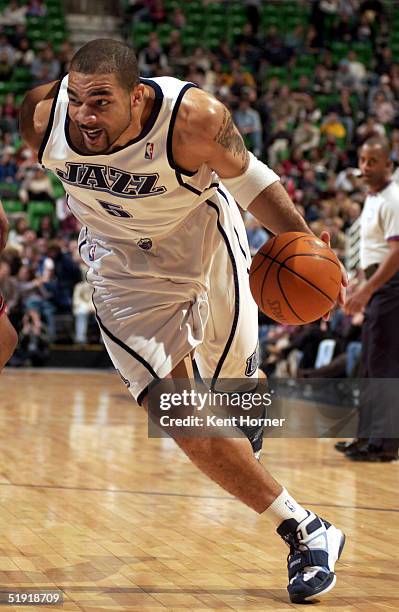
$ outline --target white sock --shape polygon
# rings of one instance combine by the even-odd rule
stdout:
[[[281,493],[265,511],[266,516],[278,527],[280,526],[282,522],[288,519],[294,519],[299,523],[307,517],[308,515],[307,511],[294,500],[284,487]]]

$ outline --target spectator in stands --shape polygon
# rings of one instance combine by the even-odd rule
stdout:
[[[13,71],[12,65],[10,64],[8,55],[6,51],[5,50],[0,53],[0,81],[9,81],[12,73]]]
[[[8,5],[5,7],[0,16],[0,25],[9,26],[15,26],[21,24],[25,24],[26,20],[26,6],[18,4],[17,0],[11,0]]]
[[[10,92],[6,94],[3,107],[3,112],[4,116],[8,121],[8,128],[11,132],[15,132],[17,130],[18,110],[16,107],[14,94]]]
[[[26,8],[26,15],[29,17],[42,17],[46,16],[47,12],[47,9],[40,0],[29,0],[28,4]]]
[[[32,63],[35,58],[35,54],[34,50],[30,46],[28,38],[24,37],[18,42],[16,56],[17,62],[16,62],[18,66],[26,66],[30,67]]]
[[[9,33],[8,39],[10,44],[13,48],[18,48],[19,44],[22,39],[27,38],[27,33],[26,24],[17,24]]]
[[[174,9],[170,19],[172,26],[178,30],[182,29],[186,26],[187,20],[182,7],[177,5]]]
[[[292,142],[293,146],[297,149],[302,153],[308,151],[313,148],[318,147],[320,140],[320,131],[317,126],[312,124],[310,120],[306,117],[303,122],[298,125],[294,131],[293,136]]]
[[[62,44],[60,54],[59,52],[60,67],[60,71],[61,75],[65,75],[69,70],[69,65],[74,53],[73,47],[69,41],[64,41]]]
[[[17,171],[17,167],[14,156],[13,156],[8,153],[3,153],[0,162],[0,182],[5,182],[14,183],[16,178]]]
[[[272,118],[275,122],[281,119],[285,119],[287,123],[295,124],[299,110],[299,104],[292,94],[288,85],[283,85],[276,96],[269,102]]]
[[[56,236],[56,230],[54,226],[53,218],[48,215],[44,215],[40,220],[39,227],[37,233],[37,238],[44,238],[48,240],[53,240]]]
[[[370,112],[374,114],[379,122],[384,125],[392,123],[395,117],[396,113],[394,106],[392,102],[386,99],[385,95],[381,92],[377,92],[374,97],[371,105]]]
[[[79,344],[83,344],[87,343],[87,334],[89,321],[90,317],[94,319],[95,311],[94,305],[92,299],[93,290],[87,282],[84,280],[75,285],[73,292],[73,312],[75,319],[75,342]],[[82,271],[82,276],[84,276],[86,271],[84,268]]]
[[[30,201],[34,200],[41,201],[54,201],[54,194],[53,187],[48,175],[38,163],[31,172],[24,172],[24,179],[21,185],[19,196],[22,202],[26,204]]]
[[[245,0],[247,12],[248,25],[250,25],[253,33],[256,35],[258,31],[260,20],[260,13],[262,4],[262,0]]]
[[[81,278],[81,273],[79,267],[73,260],[70,253],[62,251],[58,242],[54,240],[48,243],[47,256],[43,263],[43,274],[47,276],[50,290],[52,291],[52,298],[59,313],[67,313],[72,311],[72,301],[73,289],[76,283],[80,282]]]
[[[365,122],[359,125],[356,131],[356,141],[359,146],[368,139],[375,136],[385,136],[385,128],[383,124],[377,121],[376,116],[370,113],[367,117]]]
[[[302,53],[305,41],[305,32],[303,24],[297,24],[294,29],[288,32],[285,36],[284,42],[286,47],[292,52],[298,55]]]
[[[36,276],[33,268],[28,264],[23,264],[19,270],[16,284],[18,295],[22,301],[23,312],[26,313],[31,321],[35,326],[37,333],[41,333],[42,319],[47,327],[47,333],[49,338],[53,340],[56,334],[55,321],[56,306],[51,298],[51,293],[48,288],[51,281],[50,273]]]
[[[41,367],[45,366],[49,358],[49,351],[48,338],[42,325],[41,320],[32,316],[32,311],[24,315],[23,320],[23,325],[19,341],[19,345],[16,354],[18,361],[18,365],[26,366]]]
[[[354,131],[355,120],[354,122],[354,117],[356,113],[355,103],[351,97],[351,90],[347,88],[341,89],[339,100],[330,107],[330,110],[333,110],[338,115],[340,120],[343,124],[345,128],[346,134],[346,139],[349,144],[352,140]]]
[[[153,33],[150,38],[149,43],[138,55],[138,64],[140,72],[143,77],[160,76],[165,73],[165,70],[168,64],[166,56],[159,42],[157,35]]]
[[[270,166],[274,167],[280,157],[288,155],[292,137],[292,133],[288,128],[286,119],[278,119],[272,132],[269,136],[268,159]]]
[[[388,45],[384,45],[377,54],[377,63],[375,67],[375,71],[380,75],[389,74],[391,70],[394,63],[393,57],[392,50]]]
[[[354,50],[350,50],[347,57],[341,62],[348,66],[349,75],[353,80],[353,89],[356,91],[361,92],[365,89],[366,83],[366,68],[364,64],[360,61],[359,61],[356,53]]]
[[[307,30],[305,37],[304,46],[303,50],[306,54],[313,55],[319,53],[320,49],[320,38],[319,33],[314,26],[310,25]]]
[[[244,220],[251,254],[253,256],[266,241],[268,240],[269,236],[268,232],[260,225],[256,218],[247,211],[246,212]]]
[[[264,50],[264,56],[267,61],[274,66],[282,66],[287,63],[291,56],[291,50],[286,46],[282,37],[278,31],[276,27],[272,26],[268,30],[266,37],[267,41],[267,45]]]
[[[33,86],[37,86],[52,81],[57,80],[60,74],[61,65],[59,60],[55,57],[54,50],[48,45],[42,49],[32,62],[31,67],[31,71],[34,78]]]
[[[334,82],[333,72],[328,69],[325,65],[320,63],[316,65],[313,77],[313,90],[315,93],[326,94],[330,94],[333,89],[333,80]]]
[[[346,135],[346,131],[344,126],[342,122],[336,113],[332,112],[327,115],[324,120],[320,128],[321,135],[332,136],[339,139],[344,139]]]
[[[255,156],[259,157],[262,150],[262,130],[259,112],[251,106],[248,96],[244,95],[239,102],[238,109],[233,113],[233,117],[236,124],[245,141],[248,143],[249,149],[253,152]]]
[[[10,230],[7,243],[10,247],[14,247],[22,251],[25,243],[24,238],[25,231],[28,229],[28,224],[25,216],[19,216],[15,221],[14,227]]]

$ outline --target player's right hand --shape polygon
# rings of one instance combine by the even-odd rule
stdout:
[[[5,248],[7,240],[9,228],[9,225],[8,220],[4,211],[2,204],[0,200],[0,252]]]

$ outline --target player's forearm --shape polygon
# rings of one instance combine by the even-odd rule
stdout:
[[[371,294],[373,294],[377,291],[394,276],[395,273],[399,271],[399,249],[395,249],[390,251],[384,260],[382,261],[377,270],[370,278],[366,283],[365,288],[370,291]]]
[[[302,216],[295,207],[287,192],[278,180],[276,181],[259,194],[249,206],[248,209],[261,224],[275,234],[279,234],[290,231],[298,231],[313,234]]]

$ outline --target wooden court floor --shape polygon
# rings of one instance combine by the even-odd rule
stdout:
[[[169,439],[147,439],[147,417],[133,402],[117,374],[106,372],[59,372],[6,370],[0,379],[0,456],[0,591],[27,588],[56,588],[64,590],[64,611],[137,610],[144,612],[185,610],[196,611],[289,611],[298,607],[289,603],[286,590],[286,548],[266,521],[238,503],[197,471]],[[352,464],[333,450],[331,440],[268,439],[262,461],[305,507],[310,507],[345,530],[348,542],[338,569],[337,587],[314,608],[320,611],[399,610],[399,464]],[[3,609],[48,610],[52,607],[4,607]]]

